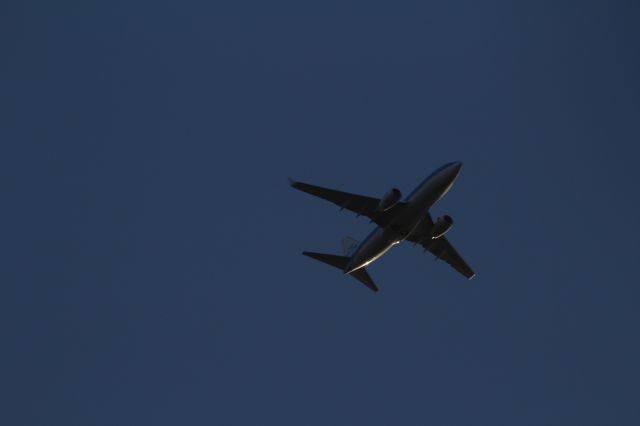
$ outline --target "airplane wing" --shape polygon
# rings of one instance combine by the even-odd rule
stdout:
[[[381,226],[385,226],[389,224],[391,220],[403,207],[406,203],[400,202],[390,209],[386,211],[378,211],[377,208],[381,199],[354,194],[321,187],[305,183],[294,181],[290,179],[290,183],[293,188],[324,199],[329,201],[337,205],[342,209],[347,209],[357,214],[368,217],[377,224]]]
[[[406,239],[410,241],[421,244],[424,248],[434,254],[438,259],[442,259],[468,279],[474,278],[475,273],[471,268],[454,248],[448,240],[443,236],[432,240],[428,233],[433,225],[433,220],[429,214],[427,217],[415,232]]]
[[[427,250],[434,254],[437,258],[442,259],[467,278],[470,279],[474,277],[475,273],[453,247],[449,241],[443,236],[431,242],[425,242],[421,244]]]

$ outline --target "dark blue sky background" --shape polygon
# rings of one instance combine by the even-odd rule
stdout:
[[[0,185],[2,192],[0,319],[0,423],[8,425],[392,425],[640,425],[639,259],[638,144],[640,133],[640,59],[637,2],[446,1],[399,4],[304,4],[189,2],[8,2],[0,5]],[[466,163],[455,186],[433,211],[456,219],[449,238],[479,274],[469,283],[445,264],[409,245],[397,246],[369,270],[381,289],[377,295],[335,270],[299,255],[302,250],[338,253],[343,235],[364,238],[371,228],[367,221],[287,187],[286,177],[378,197],[395,185],[406,194],[436,167],[456,159]]]

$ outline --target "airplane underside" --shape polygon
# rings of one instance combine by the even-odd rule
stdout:
[[[343,256],[305,251],[304,255],[332,266],[357,279],[373,291],[379,290],[365,269],[367,265],[376,260],[394,245],[404,240],[423,247],[427,251],[450,265],[468,279],[474,278],[475,273],[454,248],[445,235],[451,228],[454,220],[446,214],[433,220],[429,212],[431,206],[447,193],[459,173],[462,163],[453,162],[444,165],[432,173],[408,196],[401,201],[401,191],[394,187],[381,198],[377,198],[335,190],[297,181],[290,180],[290,184],[293,188],[336,204],[341,210],[346,209],[358,215],[367,217],[378,226],[361,244],[350,238],[343,241],[343,249],[347,248]]]

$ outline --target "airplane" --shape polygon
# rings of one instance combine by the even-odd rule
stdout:
[[[343,240],[343,248],[344,256],[306,251],[301,254],[335,267],[358,280],[376,293],[378,288],[365,268],[384,254],[393,246],[403,241],[419,244],[427,251],[446,262],[468,279],[474,278],[475,273],[444,236],[452,228],[453,220],[449,215],[439,216],[435,222],[429,212],[430,208],[448,192],[459,174],[462,162],[451,162],[440,167],[431,174],[402,201],[400,189],[392,188],[381,199],[334,190],[296,181],[289,179],[290,185],[296,189],[329,201],[339,206],[341,210],[346,209],[368,218],[378,226],[360,243],[348,237]]]

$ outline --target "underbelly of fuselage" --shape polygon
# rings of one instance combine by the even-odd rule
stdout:
[[[434,174],[419,186],[408,198],[402,212],[385,227],[378,227],[366,238],[353,255],[345,269],[346,273],[366,266],[378,259],[392,247],[408,237],[420,224],[426,217],[431,206],[441,198],[449,189],[453,183],[455,176],[451,177],[445,172]]]
[[[389,250],[394,245],[399,243],[403,238],[389,226],[385,228],[378,227],[366,238],[354,254],[351,259],[345,271],[348,272],[364,267],[376,260]]]
[[[368,265],[376,260],[388,251],[389,249],[403,240],[415,230],[423,218],[426,212],[416,206],[407,206],[402,215],[394,219],[390,224],[383,228],[381,227],[376,228],[362,243],[352,257],[346,271],[352,271]]]

